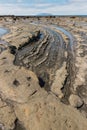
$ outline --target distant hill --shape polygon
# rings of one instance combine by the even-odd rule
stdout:
[[[39,13],[41,14],[37,14],[37,16],[54,16],[52,14],[48,13]]]

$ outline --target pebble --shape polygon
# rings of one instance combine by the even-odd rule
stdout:
[[[77,95],[71,94],[69,98],[70,105],[76,108],[78,108],[82,107],[83,103],[82,99]]]

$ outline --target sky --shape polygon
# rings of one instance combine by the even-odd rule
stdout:
[[[87,0],[0,0],[0,15],[36,15],[44,13],[46,13],[54,15],[87,15]]]

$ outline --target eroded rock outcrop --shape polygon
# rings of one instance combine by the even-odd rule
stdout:
[[[67,49],[68,43],[69,39],[63,34],[64,41],[62,40],[61,36],[57,34],[58,33],[47,28],[47,30],[42,32],[44,37],[37,41],[37,43],[35,42],[27,47],[26,44],[30,42],[30,39],[34,39],[40,35],[40,27],[36,28],[35,26],[27,24],[29,22],[24,23],[15,21],[14,26],[12,22],[11,28],[10,25],[11,23],[6,26],[11,29],[11,33],[2,37],[10,44],[9,48],[0,54],[0,129],[5,130],[16,129],[17,125],[18,129],[29,130],[87,130],[87,120],[76,108],[83,106],[86,101],[86,98],[83,102],[76,94],[71,87],[70,79],[68,81],[69,82],[68,86],[71,92],[66,99],[70,101],[70,105],[66,105],[59,100],[63,97],[67,95],[67,90],[68,92],[66,81],[67,83],[67,75],[70,77],[71,72],[68,68],[73,66],[68,66],[66,60],[67,60],[69,65],[71,63],[68,59],[68,53]],[[46,84],[49,80],[49,86],[45,85],[50,88],[50,90],[50,91],[44,89],[44,79],[45,79]],[[16,56],[20,59],[20,64],[15,64],[15,59],[17,62]],[[65,92],[63,92],[62,88],[65,87],[64,84],[66,84]],[[76,87],[73,89],[77,89],[78,82],[75,83]],[[53,83],[51,87],[50,86],[52,79]],[[60,50],[62,46],[63,51]],[[38,73],[36,73],[36,66],[37,70]],[[22,127],[20,128],[17,123]],[[63,44],[59,44],[64,42],[66,42]],[[29,70],[35,70],[33,72]],[[34,32],[32,34],[29,32]],[[29,65],[30,62],[30,67]]]

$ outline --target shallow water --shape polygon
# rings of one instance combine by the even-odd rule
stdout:
[[[7,48],[9,44],[4,40],[1,39],[2,36],[10,32],[9,31],[9,30],[3,27],[0,27],[0,53]]]
[[[0,27],[0,37],[6,34],[7,32],[8,34],[8,30],[3,27]]]
[[[62,32],[67,36],[69,37],[67,38],[69,38],[71,43],[70,43],[72,46],[73,42],[73,37],[71,33],[63,28],[58,26],[51,26],[54,28]]]
[[[70,43],[69,41],[70,47],[73,55],[74,57],[74,52],[73,48],[74,42],[74,38],[71,33],[63,28],[58,26],[52,25],[51,27],[55,28],[55,29],[60,31],[64,33],[69,39]]]

